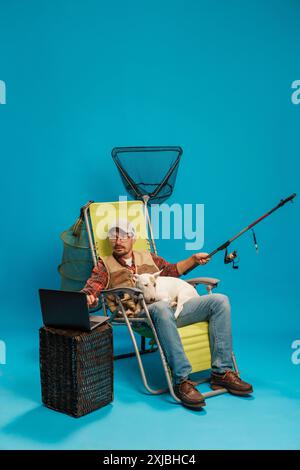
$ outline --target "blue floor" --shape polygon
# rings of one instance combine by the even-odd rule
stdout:
[[[291,343],[294,338],[287,335],[273,334],[271,343],[250,335],[235,337],[235,348],[242,377],[253,383],[255,392],[252,398],[239,398],[227,394],[207,399],[207,407],[201,412],[192,411],[174,403],[170,395],[150,396],[144,392],[135,358],[115,362],[115,398],[113,403],[84,417],[77,419],[50,410],[41,405],[38,356],[38,335],[35,327],[32,332],[25,328],[13,326],[13,331],[8,327],[0,333],[7,345],[7,365],[0,365],[0,449],[230,449],[300,449],[300,367],[291,363]],[[153,386],[164,386],[164,378],[157,353],[145,357],[145,365],[151,375]],[[126,332],[120,326],[114,335],[115,348],[119,353],[129,347]],[[206,391],[208,385],[201,385],[199,390]]]

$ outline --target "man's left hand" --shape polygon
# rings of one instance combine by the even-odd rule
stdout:
[[[209,260],[210,262],[209,254],[204,252],[199,252],[201,253],[195,253],[193,256],[195,263],[199,265],[204,265],[208,263]]]

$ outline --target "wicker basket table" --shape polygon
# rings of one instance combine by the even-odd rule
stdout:
[[[40,366],[42,397],[43,403],[49,408],[69,414],[75,417],[79,417],[97,409],[113,401],[113,341],[112,328],[110,324],[106,323],[89,332],[67,330],[45,327],[40,328]]]

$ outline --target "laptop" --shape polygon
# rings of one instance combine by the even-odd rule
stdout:
[[[86,296],[83,292],[54,290],[46,289],[39,289],[40,302],[43,320],[45,326],[59,327],[68,329],[90,331],[101,325],[109,320],[109,316],[90,316],[89,313]]]

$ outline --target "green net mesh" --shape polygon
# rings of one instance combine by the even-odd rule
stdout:
[[[64,244],[62,261],[58,268],[58,270],[61,276],[61,290],[72,291],[78,291],[82,289],[90,276],[93,268],[93,262],[91,252],[89,245],[87,232],[85,222],[81,221],[78,227],[78,221],[72,227],[61,234],[61,238]]]

